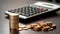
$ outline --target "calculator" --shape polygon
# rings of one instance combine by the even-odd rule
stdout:
[[[52,12],[55,10],[59,10],[60,9],[60,5],[50,3],[44,2],[36,2],[36,3],[26,6],[15,9],[12,9],[5,11],[5,13],[7,16],[11,13],[19,13],[19,17],[23,19],[26,19],[34,17],[45,13]]]

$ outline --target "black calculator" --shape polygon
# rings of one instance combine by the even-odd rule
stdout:
[[[56,10],[60,8],[60,6],[55,4],[44,2],[39,2],[26,6],[15,9],[8,10],[4,13],[7,15],[9,15],[11,13],[19,13],[19,17],[23,19],[26,19],[34,17],[45,13],[52,12],[54,10]]]

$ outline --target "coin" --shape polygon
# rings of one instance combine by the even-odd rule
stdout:
[[[49,30],[48,28],[48,31],[52,31],[53,29],[54,28],[50,28]]]
[[[28,30],[28,28],[22,28],[22,30]]]
[[[42,28],[41,27],[42,31],[49,31],[47,30],[51,27],[47,26]]]
[[[20,28],[25,28],[27,26],[25,25],[21,25]]]
[[[52,28],[55,29],[56,29],[56,24],[52,24]]]
[[[52,24],[52,22],[46,22],[48,26],[51,26]]]
[[[26,25],[26,28],[31,29],[32,28],[31,25]]]
[[[21,29],[23,28],[19,28],[19,31],[23,30]]]
[[[30,24],[32,28],[33,27],[37,25],[38,24],[32,23],[34,24]]]
[[[41,29],[41,26],[37,25],[33,27],[33,30],[38,31],[42,30]]]

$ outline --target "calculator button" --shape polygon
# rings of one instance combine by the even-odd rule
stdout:
[[[18,8],[17,11],[20,12],[21,10],[21,8]]]
[[[21,12],[23,12],[23,6],[21,9]]]
[[[29,6],[27,6],[27,10],[29,10]]]
[[[15,13],[15,11],[12,11],[12,13]]]
[[[38,13],[42,12],[41,11],[38,7],[36,11],[38,12],[36,13]]]
[[[12,10],[8,10],[8,12],[12,12]]]
[[[15,13],[16,11],[16,9],[12,10],[12,13]]]
[[[13,10],[11,10],[11,13],[15,13],[15,11]]]
[[[33,7],[31,7],[31,11],[33,11]]]
[[[26,12],[26,7],[24,7],[24,11]]]
[[[47,7],[44,11],[48,11]]]

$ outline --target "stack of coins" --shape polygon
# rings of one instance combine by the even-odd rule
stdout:
[[[11,13],[10,16],[9,25],[10,29],[14,29],[18,30],[19,28],[19,14],[13,13]]]
[[[19,14],[13,13],[12,13],[8,16],[10,16],[9,21],[9,22],[10,34],[19,34]]]

